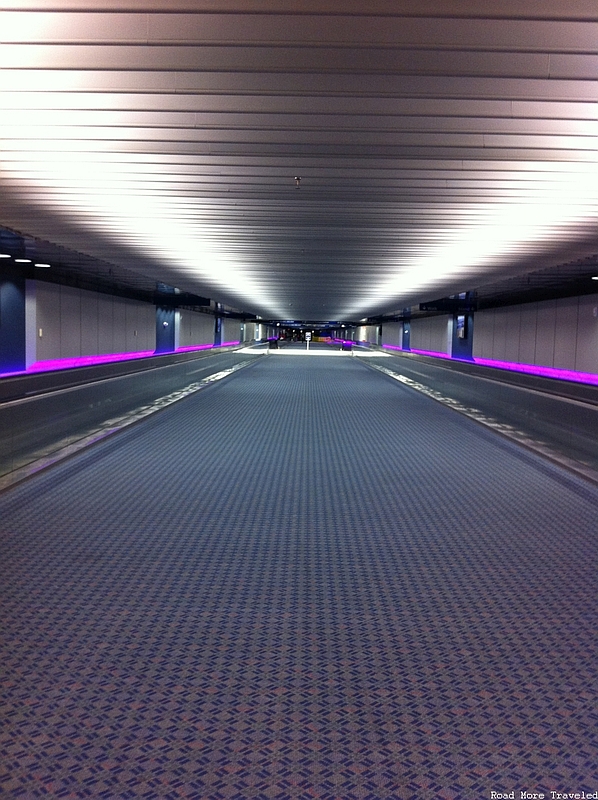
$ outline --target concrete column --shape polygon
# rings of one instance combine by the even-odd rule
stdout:
[[[175,321],[175,309],[156,306],[156,353],[163,353],[174,352],[175,348],[175,332],[176,328]]]
[[[464,312],[463,314],[457,313],[453,315],[452,324],[452,345],[450,354],[452,358],[467,360],[472,360],[473,342],[473,312]]]
[[[221,304],[216,303],[216,312],[214,328],[214,346],[220,346],[222,343],[222,317],[218,314],[221,308]]]
[[[409,351],[410,349],[410,320],[404,320],[402,324],[402,350]]]
[[[0,274],[0,372],[11,372],[22,371],[26,369],[26,280],[19,273],[9,268],[4,268]]]

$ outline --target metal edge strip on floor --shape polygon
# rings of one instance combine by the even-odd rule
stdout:
[[[234,372],[257,362],[249,360],[208,376],[168,395],[158,398],[150,404],[139,407],[123,415],[106,421],[82,437],[73,442],[66,440],[56,443],[56,448],[52,452],[0,477],[0,492],[5,490],[66,459],[118,432],[132,425],[186,397],[199,391],[214,383],[227,377]]]
[[[598,486],[598,471],[587,465],[558,453],[545,442],[531,438],[528,434],[507,423],[503,423],[489,416],[478,409],[463,405],[460,401],[444,395],[440,392],[403,375],[378,365],[365,362],[367,367],[372,368],[433,399],[484,426],[561,466]]]
[[[465,371],[456,370],[441,364],[428,364],[428,362],[422,362],[429,366],[441,368],[455,375],[463,375],[469,378],[488,382],[501,386],[507,386],[512,389],[529,393],[542,397],[555,399],[561,402],[564,402],[582,407],[594,409],[598,408],[598,403],[587,399],[579,399],[563,395],[540,388],[536,388],[519,384],[496,377],[492,377]],[[428,377],[415,369],[409,364],[409,370],[424,377]]]

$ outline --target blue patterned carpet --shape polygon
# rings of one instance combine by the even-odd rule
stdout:
[[[0,793],[11,798],[138,798],[379,800],[478,800],[496,792],[597,790],[596,534],[598,530],[598,490],[350,358],[264,357],[257,364],[0,496],[3,648]]]

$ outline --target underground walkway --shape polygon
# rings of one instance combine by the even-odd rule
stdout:
[[[0,791],[11,797],[175,798],[478,799],[495,792],[596,790],[596,732],[595,583],[598,488],[353,358],[280,357],[261,357],[243,369],[0,495],[2,609],[4,628]]]

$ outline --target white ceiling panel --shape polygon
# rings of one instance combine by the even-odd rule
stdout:
[[[128,0],[50,0],[44,3],[0,1],[0,224],[180,288],[268,317],[315,319],[362,318],[460,291],[562,259],[564,251],[596,253],[598,246],[598,8],[587,1],[501,0],[488,5],[466,0],[305,1],[298,12],[296,3],[267,0]]]
[[[328,114],[358,116],[355,110],[355,98],[339,96],[300,96],[288,97],[276,95],[169,94],[66,91],[48,91],[40,92],[11,90],[11,86],[23,73],[4,71],[5,85],[0,91],[0,101],[4,110],[91,110],[150,111],[157,114],[173,111],[238,114],[244,113],[313,115],[317,113],[320,120]],[[466,116],[480,118],[515,119],[538,118],[562,120],[573,119],[598,119],[598,102],[546,102],[532,101],[381,97],[377,96],[359,99],[359,114],[366,117],[375,115],[402,118],[413,116],[439,117]]]

